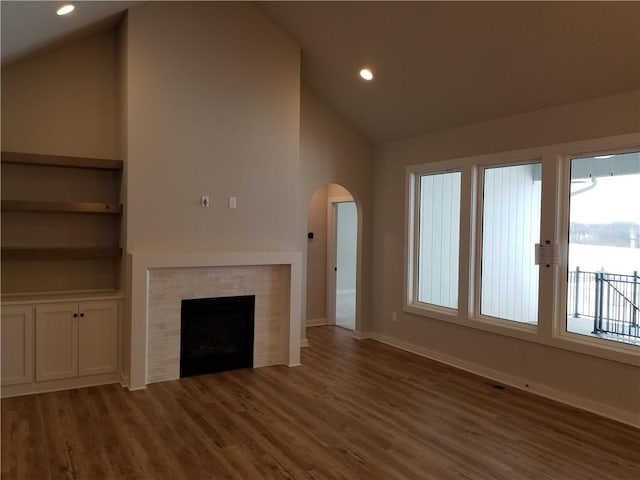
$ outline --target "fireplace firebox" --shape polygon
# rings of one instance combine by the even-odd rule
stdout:
[[[183,300],[181,306],[180,377],[185,377],[236,369],[253,367],[254,326],[255,296],[235,296],[231,297],[223,297]]]

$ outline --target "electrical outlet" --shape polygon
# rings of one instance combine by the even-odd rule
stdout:
[[[231,196],[229,197],[228,198],[228,207],[231,209],[235,209],[237,204],[236,201],[236,197],[232,196]]]

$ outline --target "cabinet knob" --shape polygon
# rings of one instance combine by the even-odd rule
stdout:
[[[84,313],[80,313],[80,316],[81,318],[85,316]]]
[[[73,315],[74,318],[77,318],[78,316],[77,312],[76,314],[75,312]]]

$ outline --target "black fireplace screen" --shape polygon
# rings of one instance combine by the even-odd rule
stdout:
[[[180,377],[190,376],[236,369],[253,367],[254,322],[255,296],[234,296],[200,299],[182,300],[181,313]]]

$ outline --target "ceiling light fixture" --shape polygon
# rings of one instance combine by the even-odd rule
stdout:
[[[371,81],[373,78],[373,74],[370,69],[365,68],[359,71],[360,77],[367,81]]]
[[[615,155],[602,155],[600,156],[596,156],[593,158],[600,159],[607,159],[612,157]]]
[[[72,12],[75,8],[75,6],[71,4],[66,4],[58,9],[56,12],[58,16],[66,15]]]

